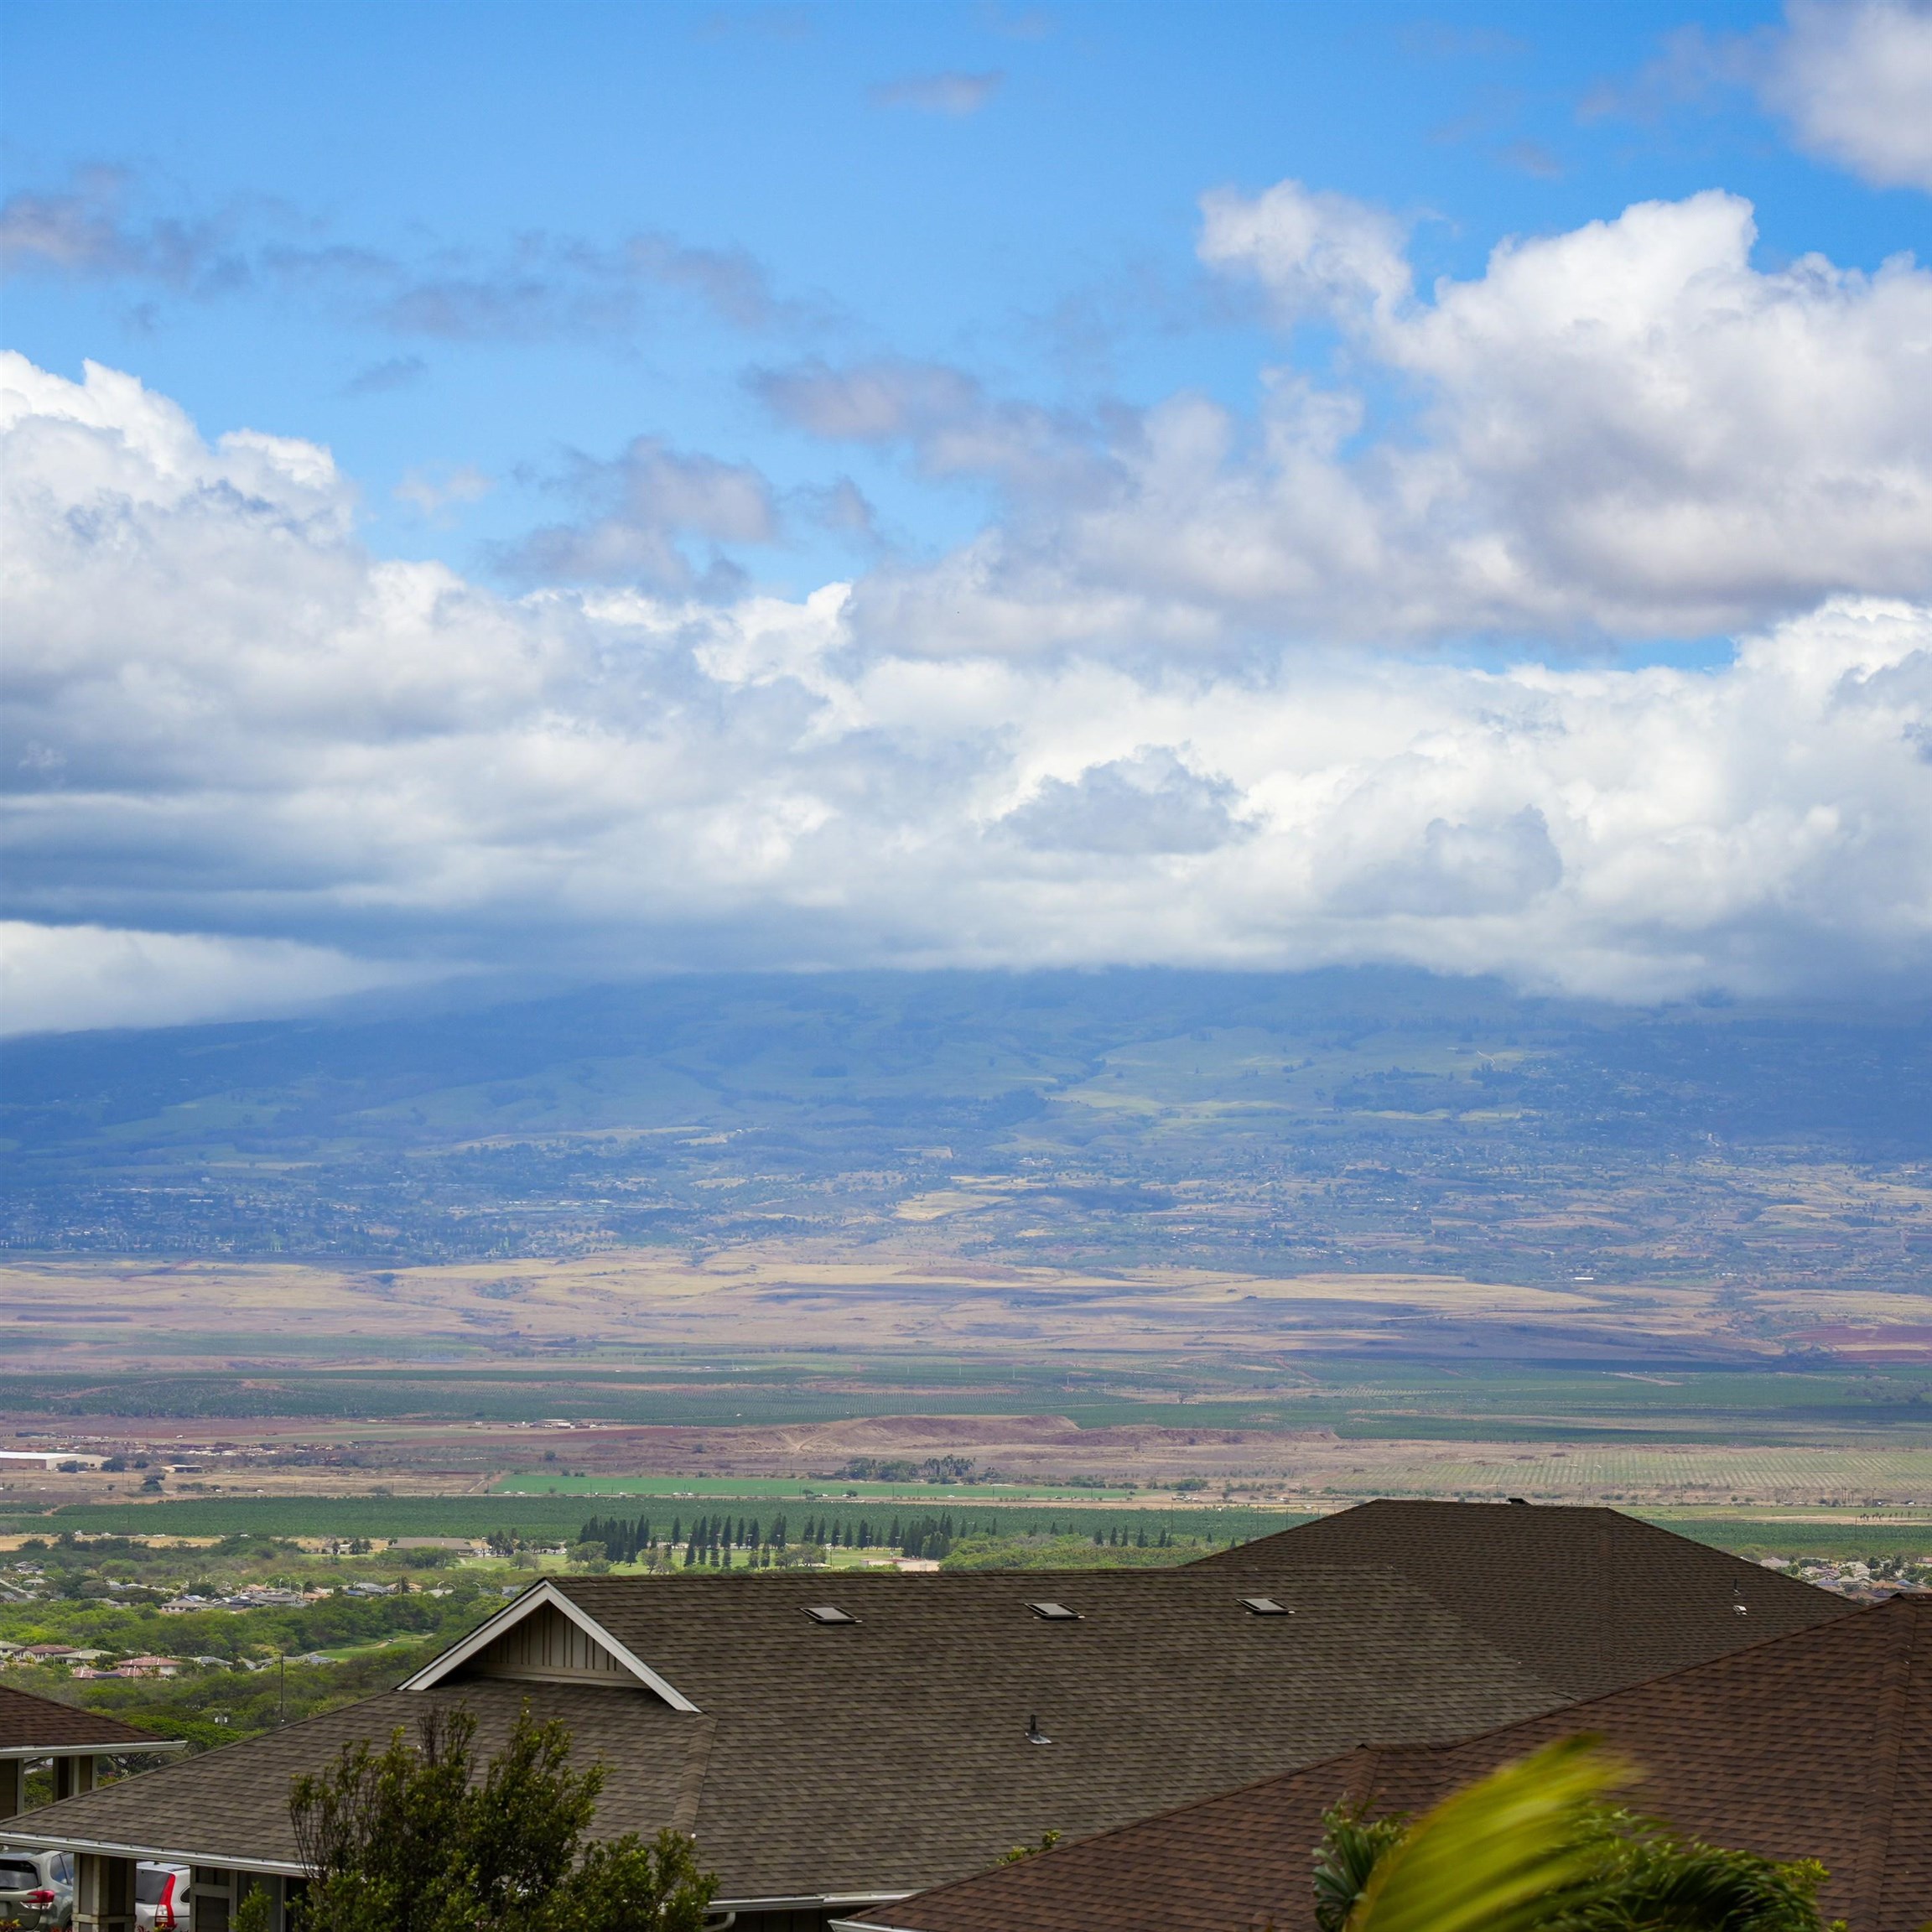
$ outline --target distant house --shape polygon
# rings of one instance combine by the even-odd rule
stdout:
[[[1832,1874],[1821,1898],[1826,1918],[1844,1918],[1852,1932],[1915,1932],[1932,1912],[1932,1597],[1904,1597],[1448,1747],[1368,1748],[1123,1828],[847,1921],[848,1932],[1234,1932],[1266,1924],[1281,1932],[1316,1932],[1308,1851],[1320,1840],[1323,1810],[1343,1800],[1379,1814],[1419,1811],[1488,1771],[1566,1734],[1595,1732],[1644,1770],[1635,1801],[1707,1841],[1781,1859],[1818,1857]]]
[[[610,1767],[596,1830],[693,1832],[740,1932],[806,1932],[979,1870],[1049,1830],[1086,1836],[1218,1792],[1317,1764],[1354,1747],[1438,1743],[1571,1705],[1584,1679],[1622,1670],[1625,1683],[1765,1633],[1829,1622],[1849,1613],[1843,1601],[1663,1532],[1645,1532],[1607,1574],[1592,1553],[1626,1545],[1614,1512],[1565,1510],[1540,1555],[1534,1617],[1497,1607],[1527,1582],[1499,1562],[1492,1519],[1526,1514],[1499,1505],[1451,1505],[1434,1519],[1428,1580],[1399,1563],[1270,1538],[1245,1567],[1220,1559],[1177,1569],[921,1575],[747,1573],[672,1580],[575,1577],[538,1582],[397,1690],[70,1801],[36,1816],[41,1840],[109,1866],[149,1857],[195,1867],[196,1932],[223,1932],[248,1872],[266,1875],[279,1898],[301,1872],[285,1805],[291,1775],[321,1767],[350,1739],[382,1740],[432,1707],[467,1706],[486,1750],[497,1748],[522,1706],[569,1724],[581,1756]],[[1581,1630],[1571,1655],[1540,1627],[1547,1616]]]

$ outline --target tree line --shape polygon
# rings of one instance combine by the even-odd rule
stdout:
[[[996,1518],[958,1523],[948,1511],[891,1519],[888,1526],[862,1513],[854,1516],[814,1514],[805,1518],[794,1543],[788,1519],[782,1514],[762,1524],[759,1518],[720,1513],[699,1514],[687,1526],[681,1516],[674,1516],[667,1526],[654,1525],[649,1518],[591,1517],[582,1525],[578,1546],[599,1550],[611,1564],[633,1564],[650,1560],[654,1553],[684,1550],[687,1567],[705,1563],[721,1567],[730,1551],[785,1551],[800,1545],[808,1548],[890,1549],[908,1557],[943,1560],[963,1533],[984,1537],[998,1534]],[[1113,1539],[1124,1544],[1128,1533],[1116,1526]],[[1094,1531],[1095,1542],[1105,1540],[1106,1532]],[[1146,1546],[1146,1530],[1141,1529],[1142,1546]]]

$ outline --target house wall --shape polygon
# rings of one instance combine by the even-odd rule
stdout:
[[[223,1867],[195,1866],[191,1873],[191,1924],[195,1932],[228,1932],[241,1903],[250,1890],[259,1888],[267,1891],[271,1903],[270,1932],[288,1932],[290,1896],[306,1881],[289,1879],[281,1875],[236,1871]]]
[[[541,1681],[636,1685],[635,1676],[611,1654],[553,1604],[545,1603],[512,1625],[470,1661],[462,1675]]]

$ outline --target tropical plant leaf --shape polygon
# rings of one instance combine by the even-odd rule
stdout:
[[[1323,1815],[1324,1836],[1317,1852],[1312,1877],[1318,1932],[1343,1932],[1350,1913],[1366,1890],[1375,1867],[1409,1829],[1409,1820],[1400,1815],[1373,1820],[1361,1806],[1337,1805]]]
[[[1457,1792],[1419,1819],[1405,1836],[1379,1861],[1362,1898],[1348,1920],[1348,1932],[1529,1932],[1566,1909],[1581,1906],[1591,1893],[1593,1859],[1579,1829],[1589,1804],[1625,1779],[1624,1769],[1587,1737],[1562,1740]]]

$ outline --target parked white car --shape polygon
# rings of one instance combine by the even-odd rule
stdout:
[[[135,1877],[135,1932],[185,1932],[191,1922],[190,1867],[143,1862],[137,1867]]]

